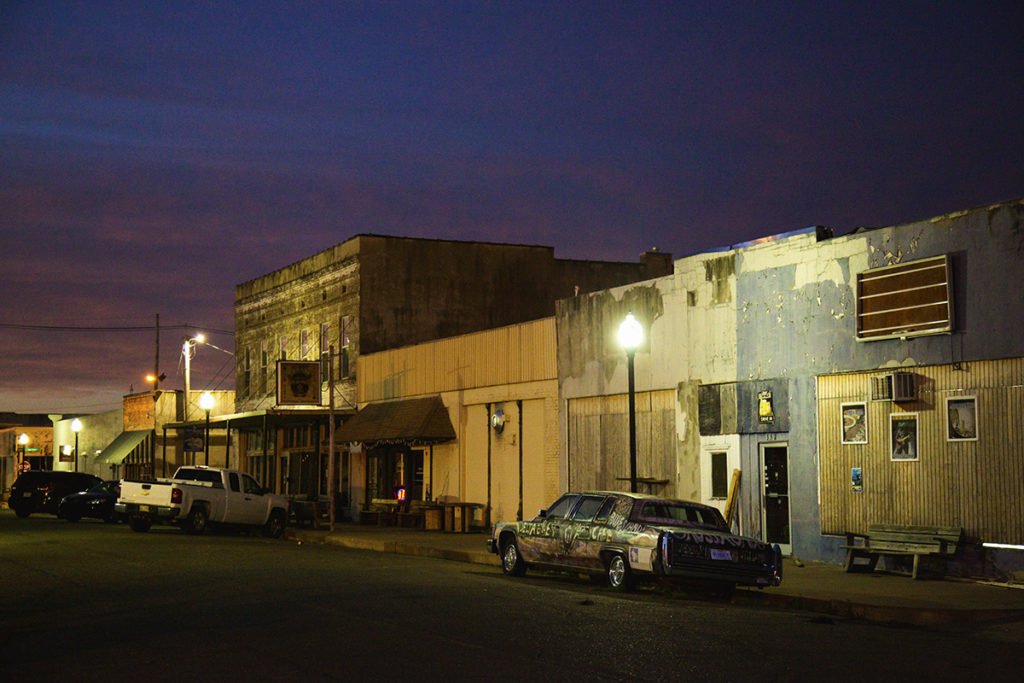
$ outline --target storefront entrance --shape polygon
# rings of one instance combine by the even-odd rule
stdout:
[[[394,500],[398,487],[404,487],[406,500],[423,500],[423,451],[410,449],[406,446],[388,445],[371,448],[367,454],[367,491],[369,500]]]

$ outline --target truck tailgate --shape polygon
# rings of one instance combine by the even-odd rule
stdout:
[[[123,503],[156,506],[171,506],[171,492],[173,485],[168,483],[152,482],[138,482],[122,481],[119,502]]]

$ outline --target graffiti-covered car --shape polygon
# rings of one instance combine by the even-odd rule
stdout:
[[[729,588],[739,585],[764,587],[779,585],[782,573],[782,561],[780,549],[755,539],[732,534],[717,508],[697,503],[622,492],[585,491],[565,494],[532,521],[497,522],[487,543],[488,551],[499,554],[505,574],[520,576],[531,566],[603,574],[608,585],[615,590],[628,590],[637,579],[674,578],[713,582],[717,586]]]

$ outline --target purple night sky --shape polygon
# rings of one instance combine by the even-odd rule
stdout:
[[[73,413],[111,410],[154,365],[153,320],[160,313],[164,388],[181,388],[180,343],[186,332],[220,330],[210,341],[232,348],[234,286],[363,233],[552,245],[558,258],[633,260],[653,245],[678,257],[821,223],[842,234],[856,227],[896,224],[1024,196],[1024,4],[1009,2],[384,2],[13,2],[0,4],[0,359],[0,411]],[[233,388],[231,357],[203,348],[193,363],[193,388]],[[59,328],[141,327],[133,331]]]

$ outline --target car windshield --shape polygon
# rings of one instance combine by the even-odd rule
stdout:
[[[707,528],[719,530],[727,530],[726,524],[717,509],[694,506],[680,502],[666,501],[648,501],[643,503],[639,519],[644,522],[665,526],[682,526]]]

